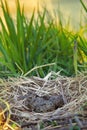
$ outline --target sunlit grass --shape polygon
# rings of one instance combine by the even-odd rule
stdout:
[[[24,13],[24,8],[21,8],[20,5],[19,1],[17,1],[16,8],[16,19],[15,23],[14,20],[11,15],[9,9],[7,2],[6,1],[4,5],[2,1],[1,2],[2,10],[4,17],[5,21],[5,25],[4,22],[1,16],[0,20],[0,24],[2,28],[1,32],[0,33],[0,49],[1,53],[0,60],[0,69],[1,71],[5,71],[5,73],[0,74],[3,75],[9,75],[9,73],[15,76],[20,75],[26,75],[28,71],[30,75],[39,75],[43,77],[44,76],[51,71],[55,71],[56,72],[61,70],[61,74],[63,74],[69,76],[73,75],[77,75],[78,71],[84,69],[81,69],[83,64],[84,64],[83,55],[87,55],[85,50],[86,44],[86,39],[83,39],[83,34],[81,30],[78,32],[70,30],[70,24],[68,21],[64,26],[62,20],[63,20],[60,12],[58,13],[58,17],[59,21],[57,22],[52,18],[50,14],[45,8],[43,12],[38,11],[38,15],[36,19],[35,15],[35,11],[34,10],[30,19],[26,18],[25,14]],[[45,65],[47,64],[51,65],[51,63],[55,63],[55,65],[49,66]],[[36,68],[38,69],[33,69],[34,71],[30,71],[32,70],[32,68]],[[37,66],[46,66],[44,67],[40,67],[40,68]],[[83,45],[84,42],[84,47]]]

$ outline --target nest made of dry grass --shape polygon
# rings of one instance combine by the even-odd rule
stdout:
[[[86,76],[83,74],[82,74],[77,77],[73,78],[62,76],[58,73],[50,72],[47,76],[43,78],[37,77],[22,77],[16,78],[0,79],[0,98],[4,99],[6,101],[10,104],[11,114],[12,115],[14,116],[22,119],[20,122],[20,123],[24,121],[34,121],[47,119],[59,117],[64,117],[70,114],[72,114],[81,113],[83,104],[87,102],[87,76]],[[27,95],[28,95],[29,91],[31,91],[31,90],[36,94],[40,96],[55,94],[61,94],[63,98],[64,102],[64,104],[61,108],[57,108],[57,109],[50,112],[41,113],[33,112],[35,111],[29,112],[27,109],[27,108],[23,99],[19,98],[20,97]],[[23,108],[26,108],[26,109],[24,112]]]

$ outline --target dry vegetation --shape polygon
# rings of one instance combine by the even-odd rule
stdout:
[[[43,78],[35,77],[27,78],[23,77],[19,78],[10,78],[6,80],[5,79],[0,81],[1,82],[0,85],[1,88],[0,93],[0,97],[4,100],[9,103],[11,108],[10,109],[11,118],[23,127],[31,127],[32,124],[35,125],[39,124],[38,128],[39,126],[40,128],[41,122],[45,122],[52,121],[56,120],[56,127],[60,128],[64,126],[63,125],[61,122],[64,122],[64,125],[67,126],[70,124],[70,120],[72,121],[71,126],[76,124],[79,125],[79,122],[82,124],[80,127],[82,127],[80,128],[86,127],[86,123],[83,127],[83,125],[78,119],[77,117],[81,118],[81,121],[84,116],[86,117],[86,113],[87,105],[86,107],[87,97],[87,76],[81,74],[78,78],[70,78],[61,76],[59,75],[61,74],[52,72],[47,75],[47,76]],[[57,107],[58,108],[55,108],[50,105],[49,107],[53,107],[51,109],[47,108],[45,103],[43,104],[41,104],[40,99],[43,99],[44,102],[45,98],[48,103],[51,96],[52,98],[52,95],[57,96],[61,95],[63,99],[59,98],[60,101]],[[35,97],[37,101],[39,96],[39,100],[38,104],[41,111],[34,111],[34,107],[36,107],[37,107],[37,104],[34,106],[33,101],[35,95]],[[44,126],[46,130],[48,127],[48,126],[52,129],[53,129],[52,122],[51,125],[48,125],[49,123],[45,125]],[[65,119],[69,120],[67,124],[64,120]],[[73,117],[74,118],[78,121],[77,122],[73,121]],[[31,100],[32,106],[28,105]],[[60,102],[62,102],[62,106],[60,106]],[[43,109],[43,106],[45,106],[45,109]],[[58,125],[58,123],[59,121],[60,123],[60,125]]]

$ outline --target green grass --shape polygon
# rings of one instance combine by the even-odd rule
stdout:
[[[0,76],[4,76],[9,75],[7,76],[12,76],[27,75],[25,74],[31,75],[35,75],[39,74],[42,78],[44,76],[51,71],[55,71],[56,72],[62,70],[61,74],[69,76],[77,75],[77,72],[83,70],[84,58],[86,54],[87,56],[87,52],[85,48],[87,48],[86,42],[87,40],[80,36],[78,32],[73,32],[68,29],[70,24],[66,24],[64,28],[62,24],[61,16],[59,14],[59,23],[56,23],[54,19],[48,17],[48,13],[45,8],[43,12],[44,13],[42,13],[38,11],[38,15],[36,19],[34,10],[30,19],[26,18],[23,9],[21,11],[19,1],[17,1],[16,10],[16,23],[14,23],[14,21],[11,16],[8,7],[7,3],[6,1],[4,5],[2,1],[1,2],[1,6],[3,13],[6,25],[6,27],[1,17],[0,19],[0,25],[2,28],[0,32],[0,72],[1,70]],[[35,71],[30,71],[31,69],[36,67],[36,69],[32,69]],[[50,64],[55,62],[55,65]],[[27,72],[32,72],[30,73]]]

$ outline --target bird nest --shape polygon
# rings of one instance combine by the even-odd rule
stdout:
[[[46,129],[47,130],[49,125],[51,125],[52,128],[52,124],[59,128],[60,128],[61,125],[68,124],[68,123],[72,125],[73,121],[75,124],[75,120],[80,126],[81,127],[83,126],[78,117],[82,119],[83,116],[86,116],[86,112],[85,111],[87,107],[86,108],[87,100],[87,76],[83,75],[73,78],[61,76],[59,73],[50,72],[47,76],[43,78],[37,77],[22,77],[16,78],[0,79],[0,97],[10,104],[10,110],[11,118],[17,122],[23,127],[29,127],[33,125],[37,125],[37,127],[43,127],[43,122],[45,127],[44,130]]]

